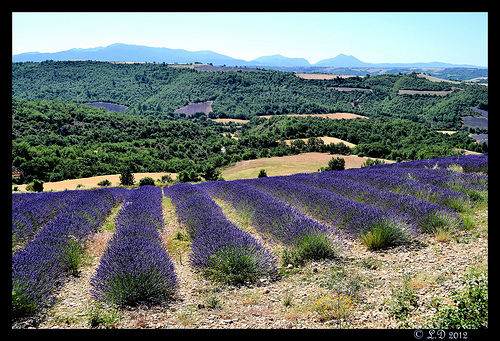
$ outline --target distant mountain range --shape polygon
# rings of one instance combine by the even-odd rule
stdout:
[[[270,56],[263,56],[251,61],[237,59],[208,50],[196,51],[189,51],[181,49],[173,49],[116,43],[108,46],[84,49],[76,48],[65,51],[50,53],[30,52],[13,55],[11,61],[16,62],[32,61],[37,62],[48,60],[94,60],[103,61],[136,62],[192,63],[197,62],[231,66],[252,66],[263,67],[268,66],[301,67],[315,66],[320,67],[356,67],[379,68],[406,68],[410,67],[425,68],[450,68],[454,67],[469,68],[486,68],[488,67],[460,64],[454,64],[438,62],[396,63],[369,63],[363,62],[351,55],[340,54],[336,57],[322,60],[312,65],[305,58],[289,58],[278,54]]]

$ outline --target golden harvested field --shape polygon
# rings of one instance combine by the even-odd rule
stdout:
[[[249,120],[242,119],[228,118],[218,118],[216,119],[212,119],[213,121],[221,123],[227,123],[232,122],[244,124],[249,122]]]
[[[80,183],[87,189],[97,187],[99,182],[106,179],[112,183],[112,186],[118,186],[120,181],[120,174],[113,174],[111,175],[106,175],[84,178],[67,180],[56,182],[46,182],[43,184],[44,188],[44,191],[48,191],[52,190],[57,191],[61,191],[66,189],[70,190],[74,190]],[[162,176],[166,174],[171,174],[173,180],[177,177],[177,173],[160,172],[162,173],[134,173],[135,182],[139,184],[139,180],[145,177],[150,177],[154,179],[154,180],[161,179]],[[18,189],[21,191],[25,191],[26,185],[18,185]]]
[[[345,144],[347,146],[351,148],[355,147],[357,145],[346,141],[332,137],[325,136],[323,137],[318,137],[323,140],[325,144],[328,144],[333,143],[337,144],[341,142]],[[290,146],[291,142],[296,140],[298,139],[293,139],[289,140],[285,140],[288,146],[289,144]],[[309,138],[302,138],[303,141],[307,143],[308,139]]]
[[[425,74],[420,73],[416,75],[419,77],[424,78],[425,78],[431,81],[436,82],[446,82],[456,84],[460,84],[460,82],[456,81],[446,80],[448,79],[443,79],[435,77]]]
[[[334,157],[340,157],[345,159],[345,168],[359,168],[369,158],[352,155],[345,156],[343,155],[332,155],[324,153],[310,152],[291,156],[275,157],[251,160],[240,161],[235,165],[224,170],[221,175],[225,180],[229,180],[253,178],[257,178],[260,169],[265,169],[268,176],[289,175],[299,173],[305,173],[316,172],[321,167],[326,167],[329,161]],[[395,161],[385,160],[387,164]]]
[[[436,132],[442,133],[443,134],[452,135],[456,133],[458,131],[444,130],[437,130]]]
[[[347,119],[362,118],[369,119],[368,117],[346,112],[341,112],[339,113],[318,114],[308,115],[303,115],[293,114],[287,115],[285,116],[304,117],[310,116],[313,117],[318,117],[334,119]],[[265,116],[260,116],[268,119],[274,115],[263,115]]]

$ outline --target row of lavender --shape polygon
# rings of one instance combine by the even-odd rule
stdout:
[[[147,185],[134,189],[123,205],[115,220],[116,231],[106,248],[95,273],[90,282],[92,287],[91,294],[94,299],[118,305],[122,305],[143,302],[157,303],[162,301],[172,294],[177,289],[177,278],[174,271],[174,266],[167,253],[166,247],[158,231],[163,226],[162,205],[162,188]]]
[[[46,225],[21,249],[12,254],[12,302],[14,314],[22,314],[31,312],[47,306],[54,298],[54,293],[57,286],[74,266],[74,253],[80,251],[83,244],[96,230],[102,223],[102,221],[119,202],[123,201],[128,194],[126,189],[113,188],[90,191],[85,191],[78,195],[78,200],[73,200]]]
[[[13,248],[17,248],[33,238],[37,232],[66,207],[76,200],[82,195],[82,191],[65,191],[61,192],[29,193],[18,194],[18,193],[12,195],[12,243]]]
[[[229,283],[243,283],[249,281],[253,281],[262,276],[271,276],[276,273],[275,260],[274,255],[248,233],[239,229],[225,217],[221,209],[201,187],[189,184],[181,183],[164,189],[165,196],[170,197],[172,203],[175,207],[178,220],[185,226],[192,240],[190,259],[191,266],[203,273],[206,277]]]

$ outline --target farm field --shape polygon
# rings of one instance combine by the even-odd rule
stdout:
[[[423,160],[340,171],[229,181],[218,181],[193,184],[181,183],[165,187],[144,186],[136,189],[110,188],[96,190],[13,194],[12,304],[14,315],[11,328],[413,328],[439,323],[434,328],[449,328],[447,314],[453,302],[452,292],[475,284],[480,300],[460,296],[467,308],[474,311],[467,328],[487,327],[488,235],[488,154]]]
[[[315,117],[319,117],[333,119],[346,119],[363,118],[368,119],[368,117],[351,113],[344,112],[341,112],[337,113],[320,114],[304,115],[300,115],[292,114],[284,115],[282,116],[301,117],[308,116]],[[274,115],[263,115],[260,117],[268,118],[266,119],[272,118],[270,117]]]
[[[270,176],[287,175],[299,173],[314,172],[328,164],[332,157],[341,157],[346,161],[345,168],[359,168],[368,158],[351,155],[332,155],[324,153],[314,152],[310,152],[291,156],[275,157],[241,161],[232,166],[225,169],[220,176],[227,180],[256,178],[261,168],[265,169],[269,177]]]
[[[86,190],[91,188],[98,187],[98,183],[106,179],[112,183],[112,186],[117,186],[120,182],[120,174],[112,174],[108,175],[97,176],[77,179],[66,180],[55,182],[44,182],[44,191],[48,191],[52,190],[55,191],[72,190],[76,189],[79,184],[83,185]],[[133,173],[136,183],[138,183],[140,179],[146,177],[150,177],[154,179],[154,180],[161,179],[162,176],[170,173],[173,179],[177,178],[177,173],[161,172],[158,173]],[[17,186],[19,191],[25,191],[27,185],[13,185],[12,187]]]
[[[227,123],[232,122],[244,124],[249,122],[249,120],[240,119],[230,118],[218,118],[216,119],[212,119],[213,121],[223,123]]]
[[[212,105],[214,101],[206,101],[204,102],[191,103],[186,106],[185,106],[174,111],[174,113],[185,113],[187,117],[197,112],[202,112],[206,114],[207,116],[212,110]]]
[[[325,144],[328,144],[333,143],[337,144],[341,142],[345,144],[347,146],[351,148],[355,147],[357,145],[356,144],[337,138],[326,136],[322,136],[324,137],[318,137],[323,140]],[[291,139],[289,140],[285,140],[285,142],[289,145],[294,141],[298,139]],[[310,139],[306,138],[301,139],[304,140],[307,144],[307,141]]]
[[[350,75],[332,74],[322,74],[302,73],[296,73],[295,75],[300,78],[305,79],[334,79],[338,77],[342,78],[346,78],[355,77],[354,75]]]

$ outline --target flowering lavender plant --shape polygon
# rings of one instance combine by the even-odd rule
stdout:
[[[433,228],[445,225],[449,227],[456,228],[460,227],[463,223],[461,218],[452,210],[406,194],[400,193],[394,193],[365,184],[340,177],[334,177],[336,178],[316,176],[309,174],[301,174],[283,177],[284,180],[312,186],[319,189],[323,189],[340,195],[346,198],[368,204],[376,208],[398,215],[404,215],[407,220],[415,224],[420,231],[427,232]]]
[[[422,183],[416,180],[408,178],[401,178],[391,173],[392,169],[389,168],[383,172],[372,171],[372,166],[360,169],[350,169],[340,172],[322,172],[316,176],[323,178],[342,178],[370,185],[382,190],[386,190],[395,193],[404,193],[439,205],[448,207],[456,211],[464,211],[472,206],[471,200],[461,193],[449,189]]]
[[[440,169],[448,168],[453,165],[457,165],[461,167],[465,173],[478,173],[476,172],[488,173],[488,153],[481,154],[463,155],[455,156],[441,157],[433,159],[427,159],[403,162],[399,163],[376,165],[369,168],[424,168],[429,169],[442,168]]]

